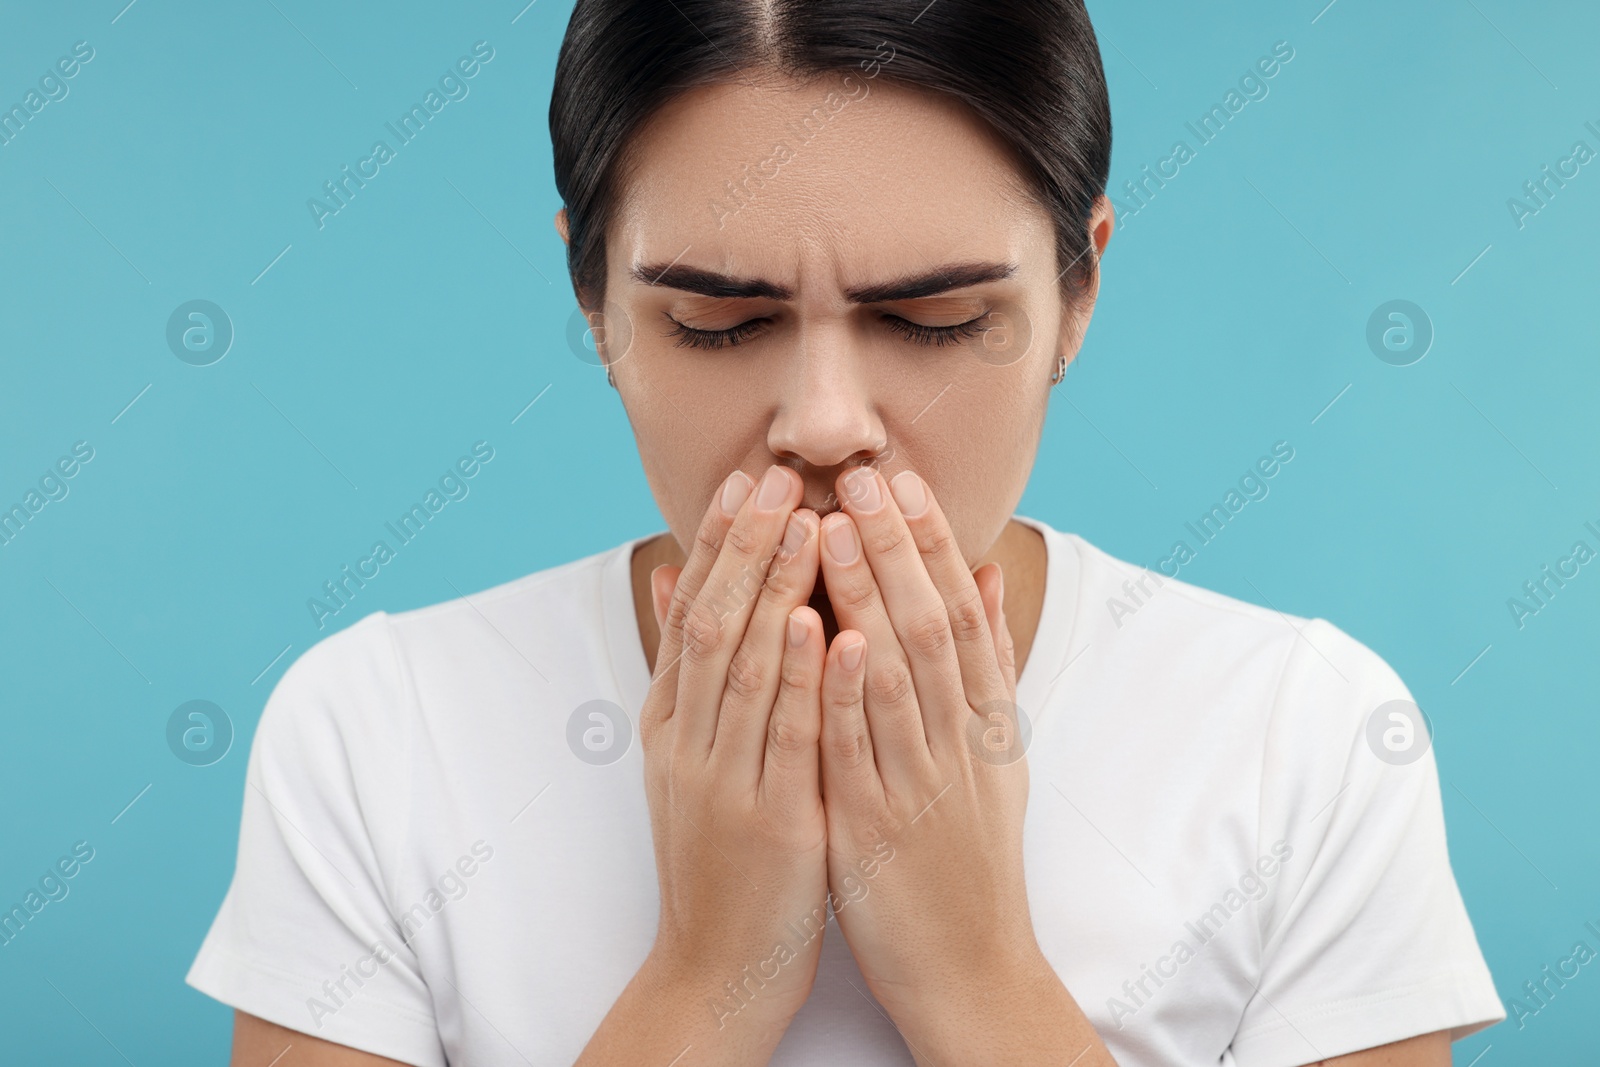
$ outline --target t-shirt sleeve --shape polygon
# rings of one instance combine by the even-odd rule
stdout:
[[[1286,662],[1266,739],[1260,817],[1261,847],[1286,850],[1277,890],[1261,917],[1261,980],[1241,1019],[1230,1050],[1238,1067],[1294,1067],[1444,1029],[1457,1039],[1505,1018],[1454,877],[1447,850],[1437,766],[1425,726],[1404,683],[1380,656],[1323,619],[1306,621]]]
[[[382,865],[398,842],[373,840],[369,825],[405,826],[404,790],[409,748],[404,686],[386,616],[379,612],[316,644],[291,666],[274,689],[259,722],[249,756],[236,868],[230,888],[186,979],[191,986],[235,1008],[296,1031],[422,1067],[446,1067],[430,995],[415,955],[400,935]]]

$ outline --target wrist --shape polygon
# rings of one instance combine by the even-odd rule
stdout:
[[[892,1015],[919,1063],[938,1064],[953,1062],[974,1065],[1017,1065],[1071,1062],[1090,1046],[1103,1049],[1098,1037],[1057,974],[1034,944],[1004,961],[988,960],[985,966],[952,972],[960,976],[919,988],[906,1002],[906,1011]],[[1111,1062],[1092,1054],[1076,1062],[1081,1067]]]
[[[719,1016],[709,992],[712,980],[679,956],[653,950],[636,972],[591,1039],[578,1062],[578,1067],[609,1067],[616,1064],[677,1062],[692,1047],[694,1062],[707,1067],[735,1067],[768,1062],[785,1032],[793,1013],[781,1014],[773,997],[758,1006],[752,1001],[735,1013],[724,1009]]]
[[[724,1030],[737,1020],[742,1028],[773,1029],[780,1035],[809,995],[815,977],[816,959],[791,958],[782,967],[769,960],[740,959],[728,954],[691,953],[658,941],[638,973],[640,984],[663,1002],[678,1005],[714,1030]]]

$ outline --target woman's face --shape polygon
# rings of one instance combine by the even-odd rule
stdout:
[[[1093,303],[1088,292],[1071,315],[1062,303],[1051,215],[1033,199],[1007,149],[980,121],[949,100],[857,74],[790,83],[744,81],[698,88],[673,100],[636,136],[607,242],[607,274],[602,338],[655,498],[679,545],[687,547],[716,489],[735,467],[758,481],[768,465],[786,463],[804,479],[803,505],[824,514],[837,509],[836,478],[852,465],[874,463],[887,478],[908,467],[927,479],[971,564],[992,547],[1021,497],[1035,455],[1058,355],[1072,359]],[[1100,247],[1111,231],[1108,207],[1090,223]]]

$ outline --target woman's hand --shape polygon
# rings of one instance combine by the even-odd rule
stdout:
[[[652,683],[641,713],[640,728],[660,895],[658,936],[647,962],[587,1048],[583,1063],[668,1062],[689,1045],[695,1063],[764,1063],[807,996],[815,977],[826,913],[826,827],[819,789],[818,747],[824,642],[820,617],[807,604],[818,570],[817,516],[797,506],[803,490],[798,474],[773,466],[758,486],[736,471],[711,504],[682,573],[664,565],[652,573],[652,594],[661,636]],[[814,914],[814,938],[796,937]]]
[[[822,575],[841,629],[828,653],[823,686],[822,780],[827,816],[829,874],[838,921],[870,988],[922,1063],[1111,1063],[1110,1057],[1040,951],[1032,928],[1023,873],[1022,833],[1029,783],[1018,720],[1014,650],[1003,616],[1001,574],[993,564],[971,573],[931,492],[914,472],[901,472],[890,488],[875,470],[861,466],[840,477],[842,510],[822,522]]]

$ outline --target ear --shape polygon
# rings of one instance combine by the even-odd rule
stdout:
[[[1078,354],[1097,300],[1101,277],[1099,259],[1104,253],[1115,227],[1115,212],[1109,197],[1102,195],[1094,203],[1087,225],[1090,247],[1097,260],[1089,285],[1079,293],[1071,314],[1063,318],[1057,349],[1059,355],[1064,355],[1069,365]]]
[[[564,243],[565,244],[570,244],[569,235],[569,227],[567,215],[564,207],[555,214],[554,223],[556,228]]]
[[[1115,212],[1109,197],[1102,195],[1097,200],[1091,212],[1089,223],[1089,234],[1097,255],[1103,255],[1111,237],[1115,226]]]

